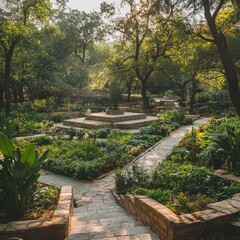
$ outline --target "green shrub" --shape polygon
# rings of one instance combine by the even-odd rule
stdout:
[[[185,115],[186,113],[184,108],[178,108],[170,111],[166,111],[162,113],[161,117],[163,121],[163,122],[168,123],[174,122],[180,125],[185,125],[192,124],[193,120],[191,117],[186,117]]]
[[[6,117],[5,113],[0,113],[0,132],[1,132],[7,135],[8,136],[12,137],[15,136],[16,133],[18,128],[18,125],[15,120],[10,118]]]
[[[53,139],[51,137],[47,136],[39,136],[41,137],[37,137],[30,139],[30,142],[39,147],[48,145],[52,143],[53,141]]]
[[[4,157],[4,161],[0,161],[0,170],[1,188],[4,196],[5,202],[5,207],[8,212],[14,217],[22,217],[31,206],[36,188],[36,182],[40,175],[40,170],[45,159],[48,153],[46,150],[40,158],[35,150],[33,144],[29,144],[25,150],[21,153],[20,149],[15,149],[11,141],[4,135],[0,132],[0,151]]]
[[[103,128],[99,128],[101,129],[96,130],[96,137],[99,138],[106,138],[108,134],[109,134],[111,130],[109,129]]]
[[[240,191],[240,185],[226,181],[215,176],[203,167],[198,167],[188,164],[180,164],[167,160],[158,166],[151,177],[143,170],[139,167],[132,170],[119,171],[116,175],[116,187],[118,192],[122,194],[128,193],[146,195],[165,205],[177,213],[190,212],[204,210],[209,203],[229,198]]]
[[[25,213],[25,218],[28,219],[37,218],[43,213],[47,210],[55,210],[58,202],[59,197],[60,189],[56,188],[57,187],[47,186],[44,187],[39,185],[34,194],[33,203],[30,209],[29,208],[26,214]]]
[[[147,187],[149,182],[149,177],[145,169],[135,164],[133,164],[131,168],[131,169],[122,170],[118,170],[115,175],[116,189],[118,193],[124,194],[128,192],[129,191],[134,190],[134,188],[139,187]]]

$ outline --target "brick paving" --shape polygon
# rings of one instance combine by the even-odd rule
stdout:
[[[113,173],[92,182],[81,181],[68,177],[56,174],[43,170],[40,181],[58,186],[69,185],[73,186],[74,197],[76,206],[73,210],[72,220],[70,234],[70,240],[92,240],[96,239],[109,240],[156,240],[160,238],[148,227],[144,225],[134,217],[130,215],[117,204],[112,196],[111,191],[115,185]],[[152,170],[156,167],[158,163],[163,161],[165,157],[169,154],[174,145],[178,143],[186,132],[191,130],[193,126],[184,126],[157,144],[138,158],[136,162],[148,169]],[[194,124],[195,127],[202,123],[207,122],[207,118],[198,119]]]

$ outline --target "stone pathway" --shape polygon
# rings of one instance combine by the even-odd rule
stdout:
[[[115,201],[110,191],[115,187],[113,173],[101,179],[90,182],[86,182],[55,174],[47,171],[43,171],[40,181],[58,186],[69,185],[73,185],[74,197],[76,206],[73,210],[72,223],[70,233],[70,240],[92,240],[96,239],[109,240],[155,240],[159,239],[158,237],[149,227],[145,226],[139,221],[122,209]],[[139,157],[136,162],[148,169],[152,169],[168,155],[174,145],[178,143],[186,132],[191,130],[192,126],[185,126],[175,132],[156,145],[144,154]],[[194,122],[194,126],[196,126],[207,121],[209,119],[204,118]]]

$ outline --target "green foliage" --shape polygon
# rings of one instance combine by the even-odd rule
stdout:
[[[30,207],[36,190],[36,182],[40,175],[40,170],[43,164],[43,162],[47,156],[49,150],[45,151],[40,158],[35,150],[33,144],[29,144],[23,152],[15,148],[10,140],[4,135],[0,132],[0,150],[4,157],[3,161],[0,161],[0,170],[1,188],[4,196],[5,202],[5,207],[10,214],[14,217],[22,217]]]
[[[161,117],[164,123],[165,122],[174,122],[180,125],[185,125],[192,124],[193,120],[192,118],[184,116],[186,115],[185,110],[182,108],[178,108],[170,111],[166,111],[162,113]]]
[[[190,162],[194,164],[204,164],[209,167],[213,167],[213,169],[223,168],[238,173],[240,172],[240,158],[239,160],[240,152],[239,153],[240,145],[240,133],[239,131],[240,123],[238,118],[225,118],[227,119],[212,120],[208,123],[200,127],[198,130],[194,129],[190,132],[182,139],[178,145],[178,147],[174,149],[170,157],[173,160],[182,162],[186,161]]]
[[[110,86],[109,89],[109,94],[112,106],[113,106],[113,109],[117,109],[118,107],[118,105],[122,98],[123,89],[122,88],[120,82],[119,82],[115,80],[113,81],[112,81]]]
[[[133,164],[130,170],[128,167],[126,170],[118,170],[115,175],[116,189],[118,193],[123,194],[127,193],[128,191],[133,190],[136,186],[140,187],[144,187],[148,185],[149,179],[149,177],[145,169],[135,164]]]
[[[220,115],[228,110],[232,106],[229,94],[227,90],[221,90],[217,91],[204,91],[196,94],[196,104],[195,102],[196,111],[200,113],[211,113],[220,114]]]
[[[226,168],[231,171],[232,170],[237,171],[235,172],[240,172],[240,130],[228,126],[224,132],[220,133],[216,132],[206,138],[205,140],[209,142],[209,143],[204,149],[201,154],[202,157],[210,157],[211,160],[212,158],[212,163],[216,169],[216,165],[225,165]],[[215,163],[216,159],[218,162],[218,164]],[[218,160],[215,158],[218,157]]]
[[[1,132],[11,137],[14,136],[17,128],[17,123],[13,120],[9,118],[6,117],[4,113],[0,113],[0,132]]]
[[[59,197],[60,189],[59,189],[55,187],[47,186],[49,187],[38,188],[34,195],[34,209],[52,209],[52,207],[56,206]]]
[[[59,197],[60,189],[56,188],[57,187],[48,186],[42,187],[44,186],[38,186],[35,193],[34,192],[33,203],[30,208],[25,215],[24,218],[28,219],[31,218],[36,218],[40,216],[40,214],[44,213],[44,211],[49,210],[55,210],[58,202]]]
[[[99,128],[101,129],[96,130],[96,134],[97,138],[106,138],[110,132],[110,129],[103,128]]]
[[[37,137],[30,139],[30,142],[37,146],[38,147],[39,147],[51,144],[53,141],[53,139],[51,137],[47,136],[40,136],[42,137]]]
[[[230,197],[240,191],[240,185],[228,182],[213,175],[205,167],[198,167],[188,164],[181,164],[170,161],[166,161],[157,167],[152,176],[148,175],[141,167],[134,166],[135,169],[130,170],[120,171],[116,174],[116,187],[118,192],[123,194],[128,193],[146,195],[154,199],[167,206],[177,213],[197,211],[204,210],[209,203],[222,200]]]

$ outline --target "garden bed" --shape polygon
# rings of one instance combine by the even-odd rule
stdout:
[[[135,216],[145,224],[151,227],[158,235],[161,240],[202,239],[220,239],[216,236],[221,236],[221,239],[236,239],[229,236],[226,238],[222,235],[231,229],[239,233],[238,224],[234,217],[240,213],[240,178],[220,170],[211,173],[217,167],[221,166],[233,172],[239,173],[239,131],[239,120],[234,118],[218,121],[214,120],[200,127],[198,131],[195,129],[186,135],[168,158],[168,159],[159,165],[151,175],[137,165],[131,167],[133,168],[117,172],[116,177],[116,190],[113,194],[117,202],[131,214]],[[215,236],[211,235],[214,231],[218,231]]]
[[[208,205],[208,209],[188,214],[177,215],[169,209],[156,201],[145,196],[131,195],[117,195],[114,191],[113,194],[117,202],[129,213],[135,216],[139,220],[143,222],[146,225],[150,226],[158,235],[160,240],[183,240],[194,239],[205,233],[210,233],[216,230],[222,230],[226,223],[228,223],[233,217],[235,215],[240,212],[240,194],[236,194],[230,199]]]
[[[17,237],[21,239],[28,240],[40,240],[38,239],[45,240],[63,240],[68,238],[69,230],[71,222],[71,218],[73,206],[73,195],[71,186],[62,186],[61,190],[58,203],[57,208],[54,212],[51,218],[43,218],[34,220],[18,221],[11,222],[4,224],[0,224],[0,232],[1,240],[6,240],[12,237]]]

